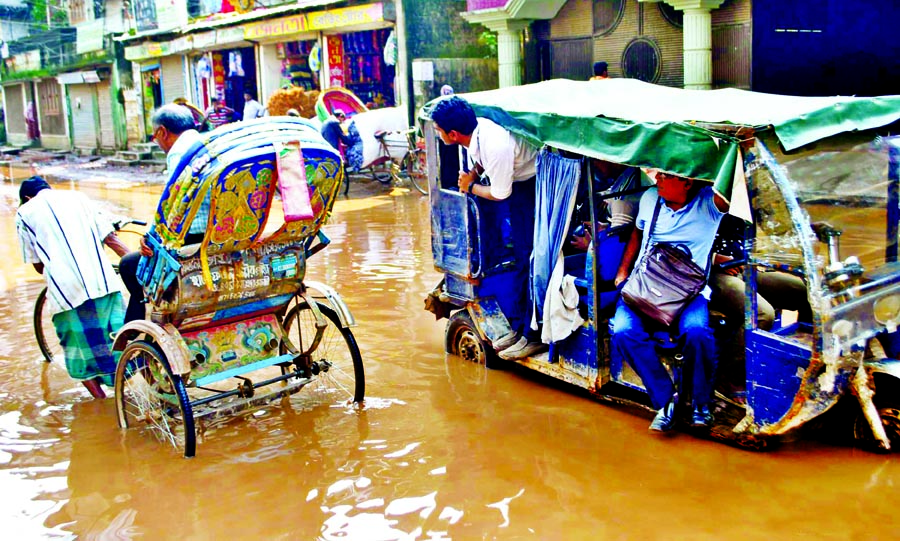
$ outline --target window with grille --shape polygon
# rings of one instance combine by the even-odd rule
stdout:
[[[626,77],[638,79],[642,81],[654,83],[659,79],[661,69],[660,52],[656,43],[646,38],[636,38],[628,44],[623,54],[622,61],[623,70]]]
[[[625,0],[594,0],[593,5],[593,31],[596,36],[601,36],[612,32],[620,22],[624,14],[625,4]]]
[[[88,10],[93,10],[93,0],[69,0],[68,4],[69,20],[71,25],[75,25],[79,23],[88,21],[93,19],[93,17],[89,16]]]
[[[678,28],[683,28],[683,20],[684,12],[675,8],[664,2],[659,2],[657,5],[660,12],[665,20],[670,24]]]

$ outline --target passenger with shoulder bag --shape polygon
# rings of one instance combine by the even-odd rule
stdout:
[[[641,378],[657,414],[650,426],[651,431],[666,432],[674,428],[674,410],[679,398],[671,377],[657,354],[647,326],[662,324],[681,337],[685,374],[691,374],[691,424],[696,427],[708,427],[711,421],[710,407],[717,355],[712,330],[709,326],[707,272],[701,265],[705,261],[708,268],[714,237],[719,223],[729,206],[728,202],[710,186],[700,186],[694,179],[658,172],[656,188],[647,190],[642,196],[634,229],[626,247],[616,278],[616,285],[624,284],[614,317],[610,322],[612,362],[617,365],[629,364]]]
[[[677,320],[686,306],[703,290],[707,282],[707,270],[699,267],[692,259],[690,250],[685,244],[654,243],[652,236],[662,203],[662,199],[658,198],[647,236],[647,249],[621,291],[622,299],[633,309],[667,327]]]

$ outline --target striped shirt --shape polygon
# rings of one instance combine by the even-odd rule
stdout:
[[[20,207],[16,215],[17,234],[25,263],[43,263],[48,289],[48,308],[51,314],[72,310],[90,299],[98,299],[113,292],[122,291],[121,282],[112,267],[103,247],[103,241],[114,229],[109,219],[84,195],[75,191],[46,189]]]

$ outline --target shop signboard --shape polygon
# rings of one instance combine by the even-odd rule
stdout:
[[[172,53],[172,42],[166,42],[160,43],[148,42],[143,44],[127,47],[125,48],[124,52],[126,60],[139,60],[149,58],[164,56]]]
[[[258,40],[272,37],[285,36],[300,33],[307,30],[306,14],[299,14],[291,16],[244,25],[243,37],[250,40]]]
[[[316,31],[343,27],[360,25],[368,23],[379,22],[384,20],[384,11],[382,2],[364,5],[342,8],[331,10],[308,13],[306,16],[307,26],[309,30]]]
[[[156,9],[156,0],[134,0],[134,14],[136,25],[138,31],[145,31],[158,29]]]
[[[202,49],[208,47],[214,46],[216,43],[216,31],[207,31],[209,32],[204,32],[193,35],[193,44],[195,49]]]
[[[79,54],[102,50],[104,48],[103,41],[103,37],[104,19],[101,18],[79,24],[76,28],[76,53]]]
[[[327,37],[328,71],[329,87],[345,87],[345,81],[343,59],[343,45],[341,36],[337,35],[331,35]]]
[[[216,45],[229,45],[243,42],[244,38],[244,29],[240,26],[235,26],[233,27],[221,28],[216,31]]]
[[[185,26],[188,22],[187,11],[187,2],[176,0],[156,0],[157,28],[161,30],[166,30],[173,29]]]
[[[134,0],[135,20],[138,31],[159,30],[167,30],[184,26],[188,23],[186,2],[177,0]]]
[[[170,46],[168,52],[170,54],[187,51],[191,50],[193,47],[192,36],[188,35],[189,36],[183,36],[169,42]]]
[[[225,66],[223,62],[223,56],[221,52],[213,53],[213,74],[214,96],[220,99],[224,99],[225,91]]]

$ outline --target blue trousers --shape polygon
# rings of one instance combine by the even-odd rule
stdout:
[[[510,228],[514,235],[513,248],[516,265],[514,269],[514,287],[510,294],[515,300],[515,307],[512,314],[507,315],[512,329],[532,339],[540,340],[540,333],[531,331],[529,326],[531,321],[533,304],[531,298],[530,274],[531,270],[530,260],[533,247],[535,220],[535,178],[522,181],[516,181],[512,183],[512,193],[508,199],[509,210]]]
[[[654,343],[646,329],[648,324],[657,324],[639,315],[619,299],[615,315],[610,324],[611,336],[611,355],[613,359],[628,363],[636,371],[648,392],[654,409],[660,409],[670,401],[675,391],[673,382],[655,349]],[[685,370],[692,374],[692,402],[695,407],[711,403],[717,357],[713,332],[709,325],[708,300],[701,295],[688,304],[677,323],[679,335],[683,338],[683,355],[686,363]]]

